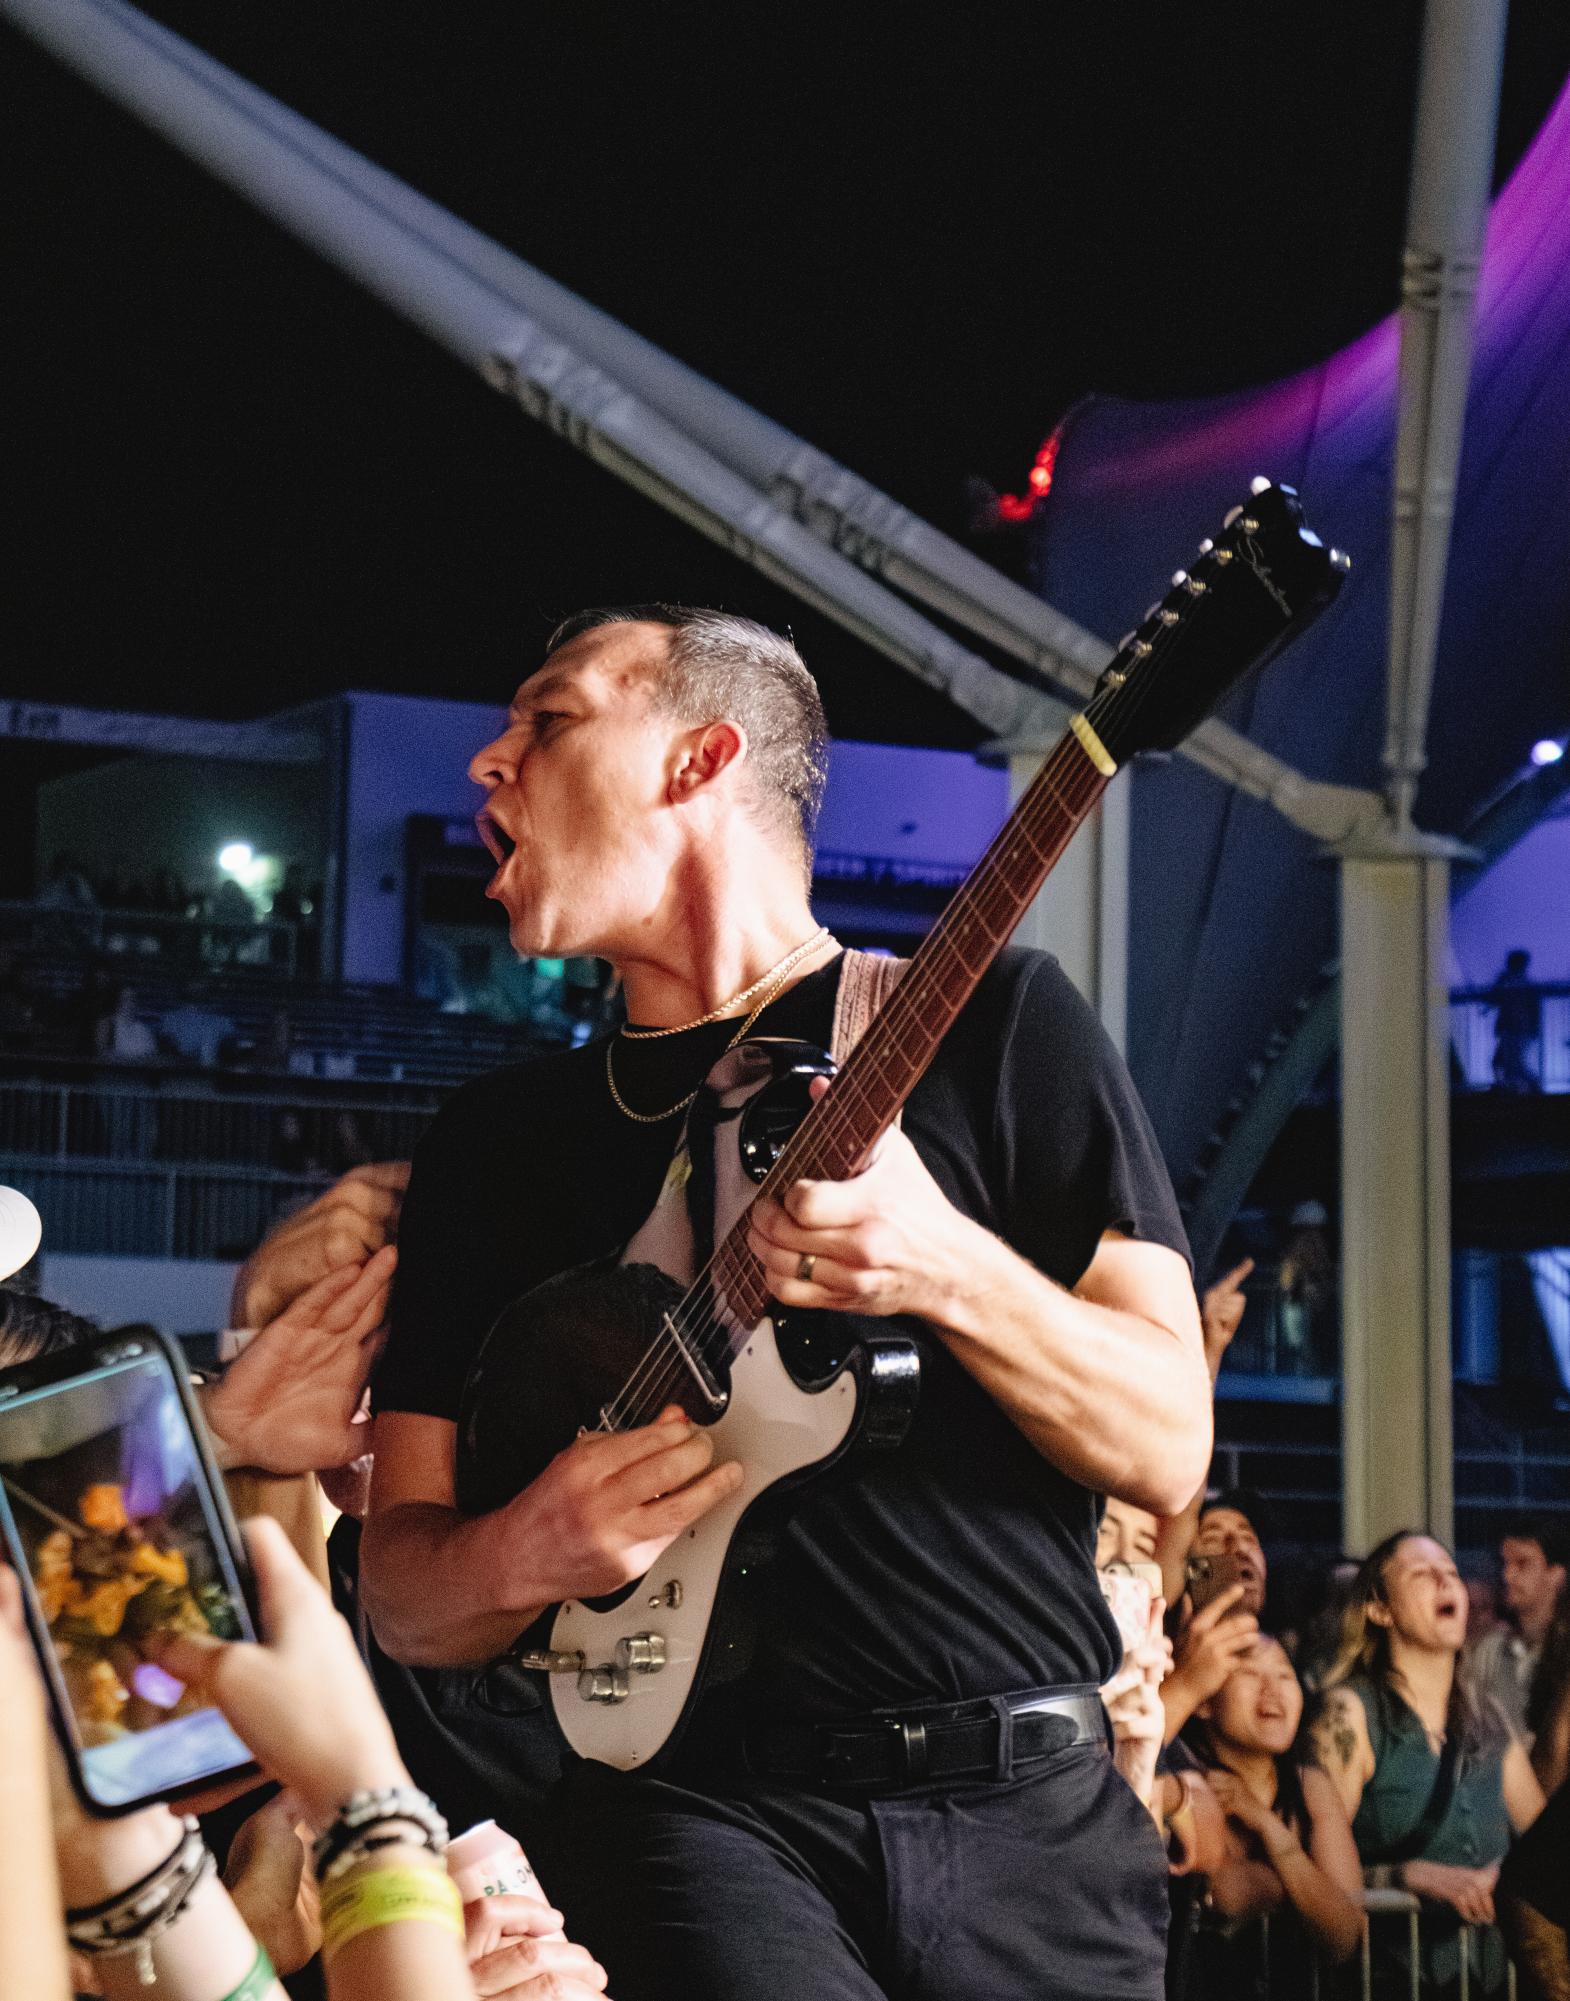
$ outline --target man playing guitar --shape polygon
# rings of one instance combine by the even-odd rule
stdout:
[[[752,1242],[780,1307],[842,1316],[819,1329],[901,1325],[922,1350],[921,1396],[907,1438],[894,1451],[854,1452],[786,1497],[750,1664],[705,1690],[689,1729],[653,1774],[573,1760],[551,1800],[542,1872],[571,1927],[607,1967],[616,2001],[1069,1997],[1151,2001],[1162,1991],[1165,1862],[1152,1823],[1108,1758],[1096,1694],[1120,1647],[1093,1571],[1100,1494],[1175,1514],[1206,1474],[1211,1391],[1184,1238],[1166,1172],[1121,1061],[1052,959],[1007,950],[984,976],[869,1166],[848,1182],[803,1182],[753,1211]],[[362,1596],[381,1647],[415,1667],[448,1669],[501,1656],[547,1606],[625,1587],[740,1482],[679,1410],[639,1429],[584,1434],[504,1507],[469,1518],[455,1506],[456,1422],[464,1379],[492,1320],[515,1295],[630,1238],[660,1197],[690,1096],[739,1030],[829,1044],[841,953],[810,915],[811,830],[822,787],[825,733],[815,686],[788,642],[741,618],[647,606],[571,619],[515,697],[505,731],[472,761],[514,948],[527,956],[599,955],[623,976],[628,1030],[469,1085],[448,1103],[418,1152],[403,1218],[391,1337],[378,1377],[375,1483],[362,1552]]]

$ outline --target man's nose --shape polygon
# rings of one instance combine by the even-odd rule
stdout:
[[[468,774],[473,782],[490,790],[515,778],[517,770],[516,732],[508,730],[474,755],[468,768]]]

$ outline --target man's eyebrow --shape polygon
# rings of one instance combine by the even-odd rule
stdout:
[[[542,678],[532,679],[521,687],[508,708],[508,717],[519,718],[535,709],[543,699],[554,697],[573,685],[573,677],[563,672]]]

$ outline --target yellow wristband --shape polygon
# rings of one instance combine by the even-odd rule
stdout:
[[[323,1894],[320,1908],[324,1956],[330,1960],[348,1942],[366,1932],[395,1922],[418,1921],[436,1924],[461,1939],[465,1931],[460,1894],[449,1877],[432,1869],[389,1867],[335,1885]]]

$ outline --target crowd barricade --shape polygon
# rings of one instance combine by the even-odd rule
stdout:
[[[1331,1967],[1318,1955],[1310,1956],[1308,1993],[1313,2001],[1370,2001],[1375,2001],[1376,1925],[1388,1936],[1390,1927],[1404,1929],[1406,1954],[1405,2001],[1426,2001],[1438,1991],[1423,1979],[1421,1952],[1424,1908],[1416,1895],[1399,1889],[1364,1890],[1362,1900],[1367,1922],[1358,1957],[1343,1968]],[[1460,1946],[1457,1978],[1443,1989],[1448,2001],[1471,2001],[1475,1990],[1482,1999],[1476,1978],[1481,1938],[1492,1928],[1467,1925],[1456,1934]],[[1254,1991],[1263,2001],[1271,1997],[1271,1919],[1267,1914],[1251,1927],[1258,1939],[1258,1973]],[[1517,2001],[1517,1978],[1514,1963],[1505,1959],[1506,2001]],[[1380,1984],[1380,2001],[1395,2001],[1398,1984],[1387,1975]],[[1232,1995],[1193,1995],[1189,2001],[1236,2001]]]

